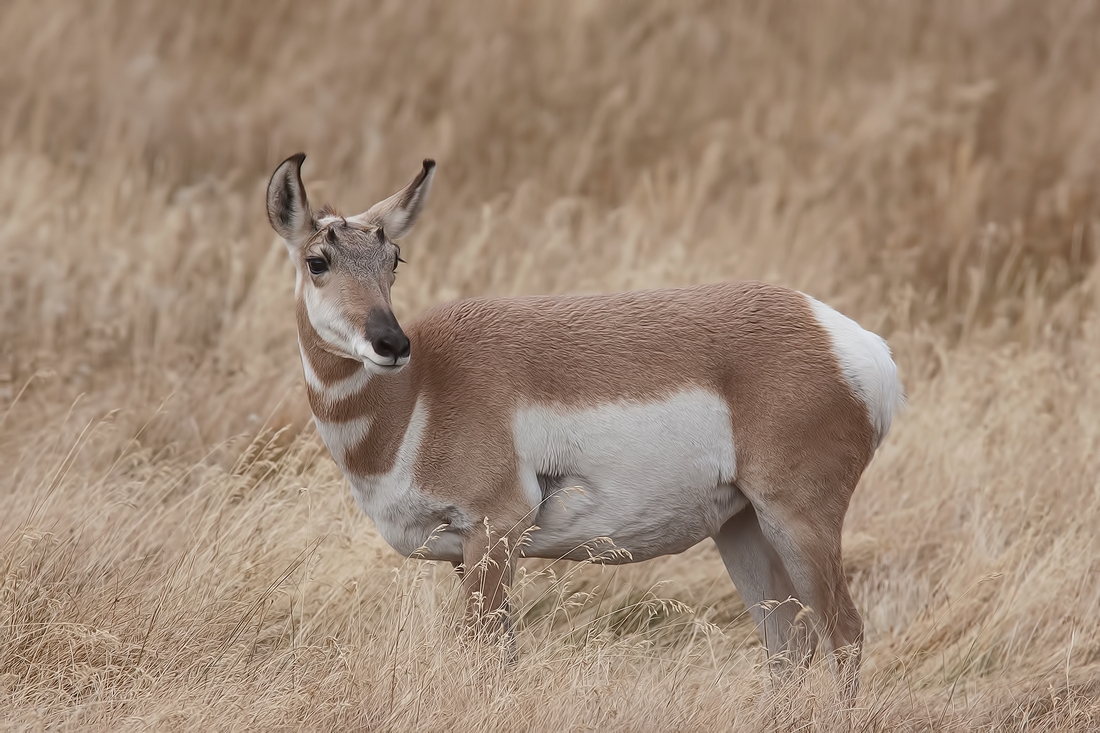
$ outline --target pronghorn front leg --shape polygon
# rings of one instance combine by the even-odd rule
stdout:
[[[466,619],[469,626],[477,635],[493,640],[499,639],[501,633],[506,637],[511,657],[515,657],[515,644],[512,627],[511,610],[508,594],[514,575],[515,562],[518,558],[518,542],[525,527],[518,531],[515,522],[499,524],[486,517],[463,538],[463,565],[460,572],[466,597]]]

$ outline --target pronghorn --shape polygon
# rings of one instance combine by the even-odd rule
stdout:
[[[403,239],[423,210],[436,168],[430,159],[407,187],[356,216],[343,217],[327,207],[312,212],[301,177],[302,153],[284,160],[270,180],[266,201],[270,223],[285,242],[296,271],[296,318],[308,396],[320,435],[384,540],[403,555],[462,563],[471,612],[507,614],[506,589],[513,576],[514,556],[588,560],[595,539],[614,543],[608,561],[629,563],[680,552],[710,536],[759,628],[771,659],[809,661],[816,633],[835,654],[854,689],[862,642],[862,620],[850,596],[841,561],[841,529],[851,496],[904,397],[886,342],[807,294],[755,281],[603,295],[468,299],[439,306],[402,328],[393,314],[390,297]],[[799,613],[803,606],[813,609],[816,630],[803,633]]]

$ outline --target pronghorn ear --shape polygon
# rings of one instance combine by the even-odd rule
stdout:
[[[280,164],[272,176],[267,191],[267,210],[269,221],[274,230],[287,242],[288,246],[296,245],[312,233],[316,225],[310,209],[301,176],[301,168],[305,157],[305,153],[299,153],[288,158]]]
[[[399,240],[409,232],[419,216],[427,199],[435,171],[435,160],[425,159],[421,170],[414,180],[399,192],[373,206],[364,213],[351,218],[362,223],[374,226],[380,226],[390,240]]]

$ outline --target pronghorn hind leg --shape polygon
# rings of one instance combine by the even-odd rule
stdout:
[[[800,599],[810,608],[828,649],[842,694],[852,704],[858,691],[858,678],[863,642],[863,621],[851,598],[843,569],[841,554],[841,532],[843,512],[834,517],[823,511],[816,516],[806,516],[804,512],[788,511],[773,504],[757,511],[760,529],[781,559]]]
[[[817,640],[794,586],[778,554],[762,533],[755,510],[750,506],[728,520],[713,538],[729,574],[755,622],[764,641],[773,673],[779,681],[788,678],[792,672],[810,665]]]

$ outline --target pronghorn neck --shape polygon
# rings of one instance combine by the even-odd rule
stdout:
[[[411,369],[407,367],[394,374],[373,374],[359,361],[342,357],[329,352],[305,315],[298,317],[299,342],[309,401],[321,436],[333,457],[346,474],[363,476],[387,472],[391,469],[412,416],[416,401]]]

